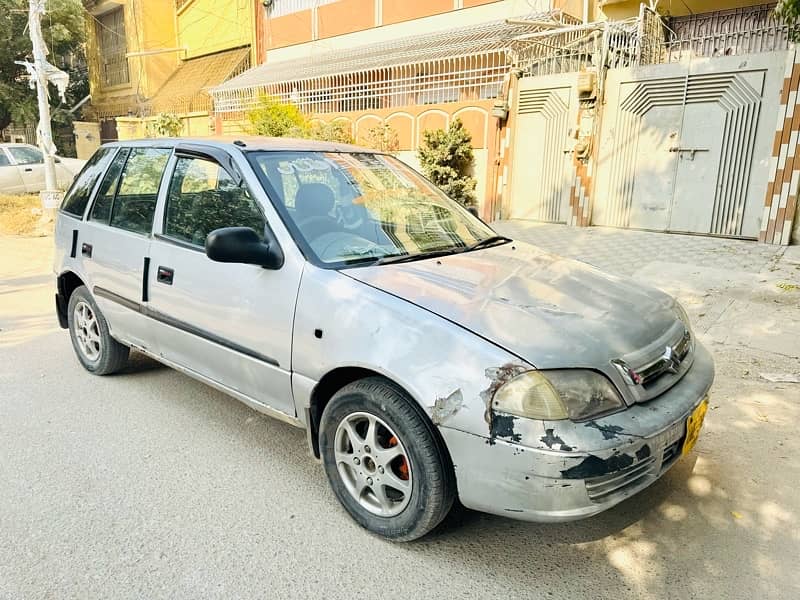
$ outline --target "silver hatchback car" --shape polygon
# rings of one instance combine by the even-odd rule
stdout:
[[[284,139],[244,138],[228,141],[195,139],[151,140],[102,146],[77,177],[61,208],[56,227],[57,315],[85,369],[100,376],[121,370],[131,347],[233,396],[257,410],[307,430],[311,454],[320,459],[336,497],[355,520],[370,531],[396,541],[414,540],[437,526],[457,498],[468,508],[530,521],[565,521],[597,514],[653,483],[697,442],[715,369],[708,351],[694,339],[686,314],[674,299],[661,292],[501,236],[394,157],[351,146]]]

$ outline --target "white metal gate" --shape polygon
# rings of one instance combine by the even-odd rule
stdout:
[[[577,119],[577,96],[575,90],[576,74],[521,78],[516,105],[516,121],[511,188],[510,217],[558,223],[568,223],[570,212],[569,197],[574,175],[570,151],[575,142],[569,135],[570,129],[575,126]]]
[[[613,69],[608,72],[592,214],[592,224],[655,230],[696,233],[735,237],[756,238],[759,232],[775,129],[775,120],[788,52],[769,52],[761,54],[700,59],[690,62],[654,65],[632,69]]]

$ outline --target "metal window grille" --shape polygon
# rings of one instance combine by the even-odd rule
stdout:
[[[674,62],[690,56],[722,56],[785,50],[789,48],[791,28],[776,18],[774,14],[774,3],[673,18],[669,21],[668,37],[664,44],[663,62]]]
[[[272,4],[267,8],[269,16],[273,18],[284,16],[302,11],[316,8],[322,5],[329,4],[339,0],[273,0]]]
[[[107,87],[124,84],[129,82],[129,69],[128,65],[124,18],[124,9],[120,7],[97,17],[96,30],[98,49],[101,82]]]
[[[495,98],[514,60],[511,42],[514,34],[537,31],[541,28],[534,25],[511,25],[498,21],[475,26],[390,41],[342,51],[334,51],[312,56],[308,59],[264,64],[212,90],[215,109],[218,113],[240,113],[256,105],[262,95],[266,95],[295,104],[307,113],[343,112],[426,104],[435,104],[469,100]],[[540,19],[550,19],[550,12],[536,15]]]

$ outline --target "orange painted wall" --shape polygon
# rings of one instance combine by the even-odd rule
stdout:
[[[353,134],[357,144],[363,144],[368,130],[386,120],[398,134],[401,150],[416,150],[423,130],[445,128],[455,115],[460,118],[472,135],[474,148],[491,148],[492,128],[496,127],[496,122],[489,114],[494,101],[484,100],[480,101],[425,105],[414,105],[397,108],[339,113],[314,114],[313,121],[329,122],[343,118],[350,119],[354,124]],[[490,139],[485,135],[488,129]]]
[[[312,10],[305,10],[299,12],[272,19],[266,19],[267,39],[268,48],[276,48],[306,42],[312,39]]]
[[[446,12],[453,9],[453,0],[390,0],[383,2],[383,24],[386,25],[399,22]]]
[[[321,5],[318,9],[318,34],[320,38],[326,38],[372,28],[375,24],[375,0],[340,0],[329,4]]]
[[[463,0],[463,7],[467,8],[480,5],[487,4],[498,1],[499,0]]]

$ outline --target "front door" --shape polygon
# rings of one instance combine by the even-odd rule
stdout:
[[[210,158],[177,155],[171,166],[172,173],[163,210],[159,211],[157,231],[150,249],[150,268],[148,313],[157,324],[157,340],[163,357],[246,396],[250,399],[289,415],[295,416],[290,384],[291,336],[300,271],[287,265],[276,271],[252,265],[211,262],[203,250],[207,233],[222,227],[245,226],[263,234],[267,225],[262,208],[250,190]]]
[[[19,172],[19,168],[10,161],[4,149],[0,147],[0,193],[12,194],[23,193],[26,191],[24,183]]]
[[[23,181],[26,193],[37,193],[45,188],[45,181],[43,156],[40,150],[32,146],[22,145],[18,146],[9,146],[8,150],[16,164],[19,174]]]

